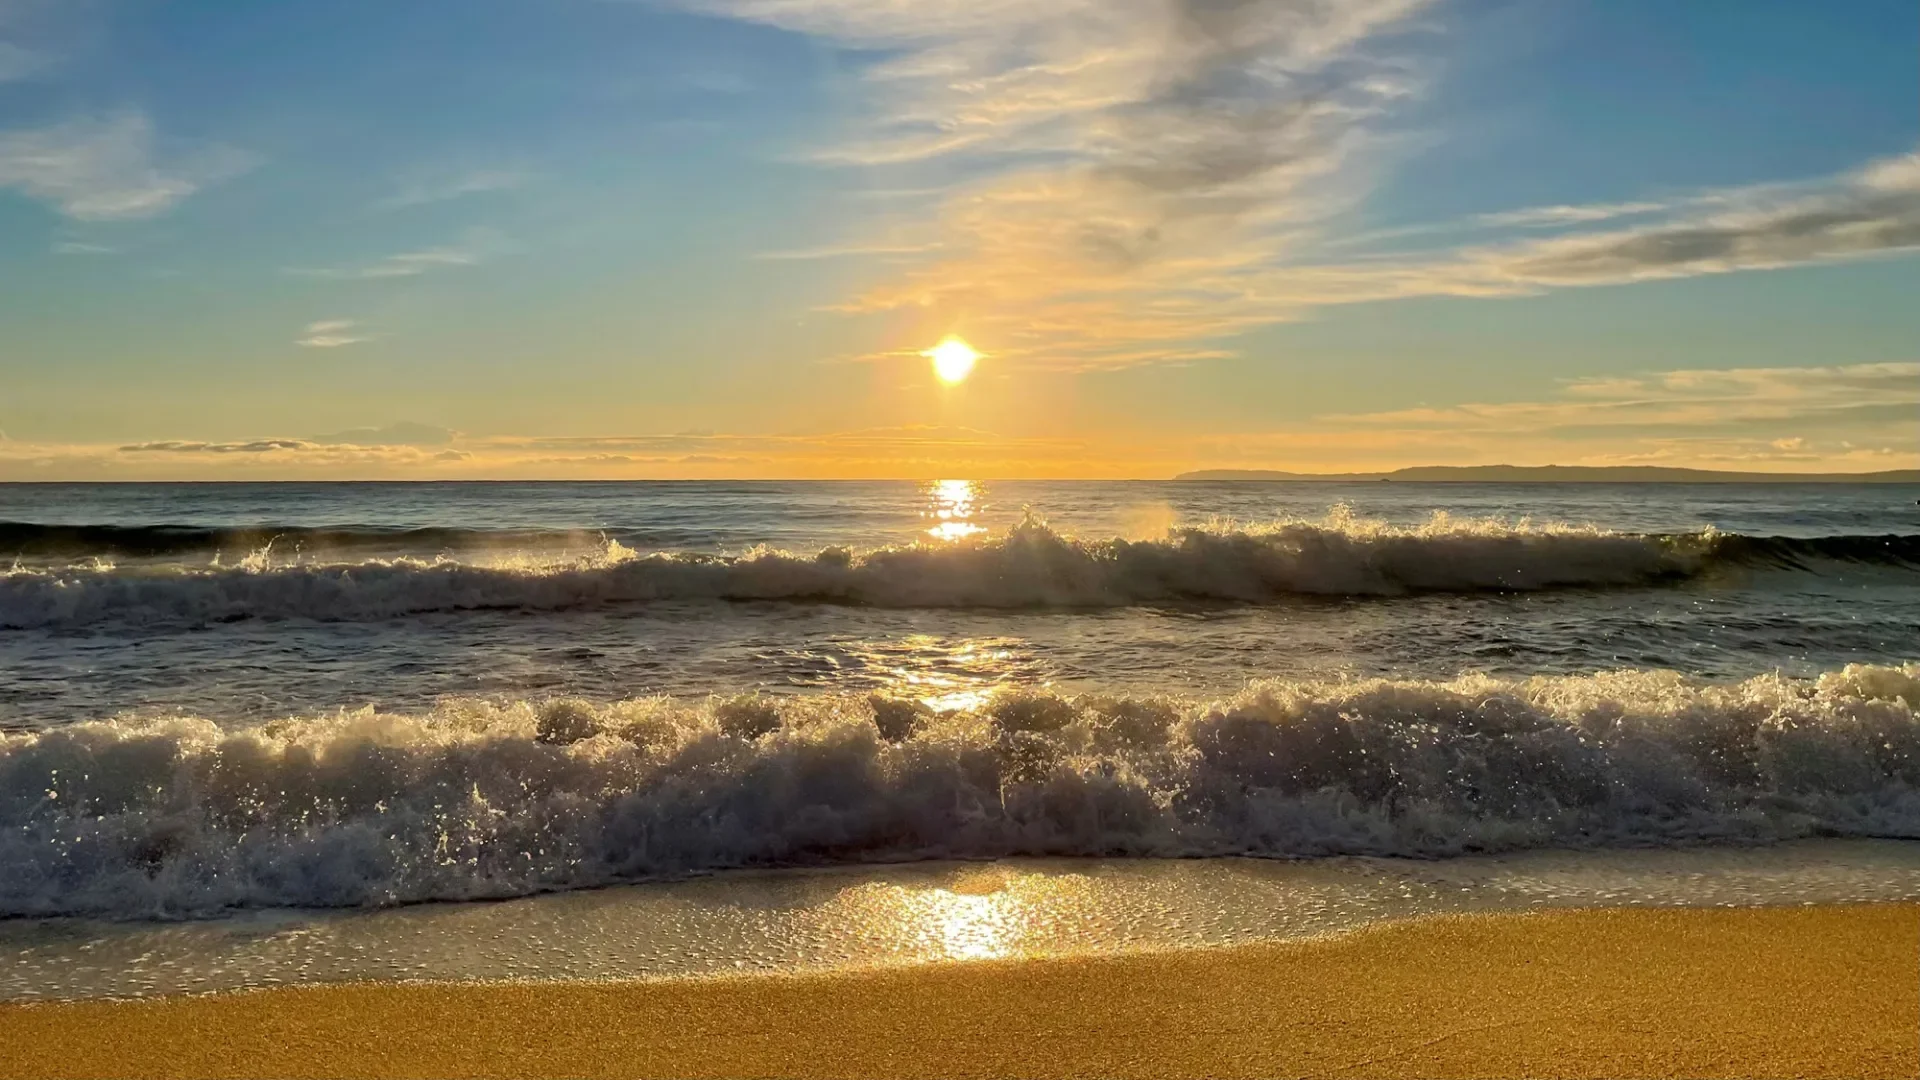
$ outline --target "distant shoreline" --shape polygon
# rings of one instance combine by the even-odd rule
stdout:
[[[1526,467],[1495,465],[1491,466],[1430,466],[1405,468],[1388,472],[1322,474],[1264,470],[1215,469],[1181,473],[1172,478],[1176,482],[1256,481],[1261,482],[1364,482],[1373,481],[1497,483],[1636,483],[1811,484],[1920,484],[1920,469],[1882,471],[1865,473],[1791,473],[1739,472],[1643,466],[1617,467],[1549,466]]]

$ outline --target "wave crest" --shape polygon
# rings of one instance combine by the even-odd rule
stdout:
[[[1261,682],[1225,701],[1011,693],[969,710],[939,713],[915,702],[841,695],[625,701],[451,701],[423,716],[346,712],[227,731],[205,719],[101,721],[0,740],[0,915],[186,916],[254,906],[363,906],[518,895],[734,867],[1017,855],[1190,856],[1446,855],[1540,847],[1778,840],[1816,835],[1920,837],[1920,667],[1852,666],[1808,682],[1771,676],[1723,686],[1650,670],[1522,680],[1467,677],[1447,683],[1374,680]]]
[[[1289,522],[1263,528],[1185,528],[1151,541],[1074,539],[1029,519],[1001,538],[968,543],[887,548],[861,554],[833,547],[809,557],[762,549],[739,557],[687,554],[637,555],[612,539],[590,557],[553,560],[503,558],[484,564],[442,558],[278,565],[263,557],[229,567],[15,569],[0,576],[0,628],[66,626],[112,618],[210,620],[253,618],[375,619],[427,612],[496,608],[559,610],[599,604],[686,599],[814,601],[878,606],[951,608],[1102,607],[1191,602],[1266,603],[1297,595],[1388,596],[1422,592],[1614,587],[1681,578],[1697,573],[1713,554],[1714,536],[1645,537],[1587,528],[1452,519],[1440,514],[1421,527],[1396,527],[1337,514],[1321,522]]]

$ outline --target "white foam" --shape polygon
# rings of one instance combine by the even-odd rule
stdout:
[[[839,695],[624,701],[450,701],[422,716],[348,712],[227,730],[203,718],[100,721],[0,739],[0,915],[183,916],[239,907],[356,906],[517,895],[733,867],[1007,855],[1448,855],[1559,846],[1646,846],[1721,840],[1771,841],[1820,835],[1920,838],[1920,665],[1846,668],[1809,681],[1766,676],[1727,686],[1649,670],[1513,681],[1474,676],[1447,683],[1369,680],[1264,681],[1225,701],[1006,693],[973,709],[938,714],[911,702]]]

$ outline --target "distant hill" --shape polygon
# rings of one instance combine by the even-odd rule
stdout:
[[[1920,470],[1900,470],[1865,473],[1828,473],[1806,474],[1737,472],[1645,466],[1596,467],[1576,466],[1521,466],[1492,465],[1459,467],[1447,466],[1414,467],[1381,473],[1312,474],[1269,470],[1204,470],[1179,474],[1172,479],[1179,481],[1354,482],[1369,481],[1517,483],[1897,483],[1920,484]]]

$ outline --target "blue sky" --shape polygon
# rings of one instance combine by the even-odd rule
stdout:
[[[460,5],[364,0],[0,0],[0,479],[479,476],[1156,475],[1197,467],[1368,469],[1427,463],[1636,463],[1808,471],[1920,467],[1920,157],[1920,9],[1905,0],[1690,0],[471,0]],[[920,352],[957,333],[986,355],[970,381],[943,387]]]

